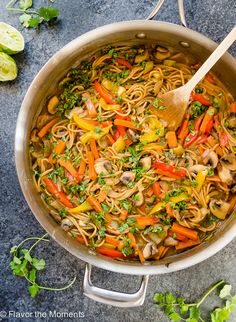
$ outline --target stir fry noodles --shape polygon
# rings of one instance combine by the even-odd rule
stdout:
[[[104,255],[121,260],[137,261],[156,260],[184,251],[209,239],[232,212],[236,203],[235,186],[236,160],[236,102],[220,81],[211,72],[202,80],[191,94],[188,111],[177,131],[171,131],[165,121],[157,117],[157,110],[166,108],[162,105],[161,94],[185,84],[201,65],[193,63],[188,57],[169,48],[159,46],[151,47],[108,47],[68,72],[58,85],[57,91],[48,99],[31,132],[30,147],[34,183],[49,212],[65,231],[79,242]]]

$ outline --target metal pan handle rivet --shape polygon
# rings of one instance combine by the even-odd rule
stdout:
[[[128,293],[130,294],[118,292],[105,289],[94,286],[91,281],[91,273],[92,267],[90,264],[86,264],[83,285],[83,291],[86,296],[98,302],[118,307],[135,307],[140,306],[144,303],[148,282],[149,276],[147,275],[143,276],[140,287],[135,293]]]
[[[145,39],[147,37],[145,33],[142,32],[135,35],[135,37],[139,39]]]
[[[186,48],[190,47],[190,44],[188,42],[180,41],[179,43],[182,47]]]

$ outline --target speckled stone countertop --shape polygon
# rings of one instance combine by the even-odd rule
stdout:
[[[152,321],[163,322],[167,321],[163,313],[152,304],[153,293],[157,291],[163,292],[170,291],[191,300],[198,298],[208,286],[221,279],[229,281],[236,293],[236,240],[232,241],[227,247],[209,259],[188,269],[173,273],[159,276],[152,276],[149,283],[145,302],[142,307],[126,309],[112,307],[97,303],[85,297],[82,292],[82,283],[85,263],[75,258],[53,241],[49,244],[40,247],[36,254],[45,258],[47,262],[47,270],[43,275],[41,281],[51,285],[64,285],[77,274],[77,280],[73,287],[63,292],[50,292],[42,291],[36,299],[31,299],[27,292],[26,282],[22,279],[12,276],[9,266],[10,257],[9,252],[10,247],[28,236],[39,236],[43,235],[43,230],[31,212],[22,194],[16,174],[14,162],[14,135],[17,116],[22,101],[28,87],[39,70],[53,54],[71,40],[92,29],[112,22],[145,18],[150,12],[155,4],[155,0],[93,0],[89,1],[81,0],[55,0],[55,5],[61,10],[60,18],[57,24],[51,27],[38,30],[26,30],[18,23],[18,14],[6,12],[3,8],[8,1],[0,0],[0,20],[11,24],[22,31],[26,42],[25,51],[15,56],[19,69],[19,77],[13,82],[0,84],[0,181],[0,243],[1,247],[0,258],[0,311],[11,312],[11,317],[2,318],[3,321],[92,321],[123,321],[127,322]],[[236,13],[236,0],[210,0],[206,1],[192,0],[185,0],[186,19],[190,28],[199,32],[218,42],[224,38],[234,25]],[[140,277],[121,275],[99,269],[94,269],[93,280],[96,285],[106,288],[120,291],[133,292],[138,288]],[[156,19],[179,24],[177,1],[173,0],[166,0]],[[72,317],[76,313],[83,312],[85,318],[63,318],[61,312],[72,312]],[[216,296],[205,302],[208,307],[216,305]],[[48,5],[49,1],[45,0],[36,1],[40,5]],[[49,317],[49,311],[54,312],[58,314],[57,318]],[[21,318],[13,315],[28,313],[28,317]],[[231,53],[236,57],[236,47],[231,47]],[[39,317],[34,316],[35,312],[40,312]],[[236,322],[236,315],[230,320]]]

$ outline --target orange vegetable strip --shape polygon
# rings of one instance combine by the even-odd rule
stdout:
[[[169,230],[168,235],[173,238],[174,237],[178,240],[182,241],[186,241],[189,239],[187,237],[179,233],[174,233],[170,231]]]
[[[137,250],[139,258],[141,263],[144,263],[145,261],[145,259],[143,253],[141,249],[139,249]]]
[[[111,244],[117,247],[119,246],[120,242],[120,241],[113,237],[107,236],[106,235],[105,240],[106,242]]]
[[[141,130],[141,128],[140,127],[136,127],[135,124],[131,121],[124,120],[120,119],[115,119],[114,122],[115,125],[118,126],[122,126],[137,130]]]
[[[217,176],[207,176],[206,179],[207,181],[220,182],[221,182],[221,179]]]
[[[197,231],[184,227],[174,222],[172,226],[171,231],[175,233],[179,233],[187,237],[192,240],[198,240],[198,235]]]
[[[43,138],[48,132],[58,121],[57,117],[56,119],[54,119],[49,122],[44,126],[42,128],[38,133],[38,136],[41,138]]]
[[[147,196],[150,197],[154,194],[153,188],[151,187],[150,187],[147,192]]]
[[[65,168],[77,181],[78,173],[77,171],[69,160],[59,159],[58,162],[61,166]]]
[[[145,210],[147,206],[146,203],[142,203],[144,204],[142,205],[138,208],[142,211],[144,211]]]
[[[98,198],[99,202],[103,202],[105,199],[107,195],[107,193],[105,191],[101,190],[98,196]]]
[[[230,206],[228,212],[228,213],[232,212],[235,207],[236,203],[236,195],[234,195],[230,201]]]
[[[200,131],[201,133],[205,133],[206,132],[206,128],[210,120],[211,121],[213,119],[215,112],[215,108],[211,107],[210,106],[206,112],[201,125],[200,127]]]
[[[155,173],[169,177],[174,178],[179,180],[183,179],[183,178],[179,176],[169,172],[159,169],[155,169],[154,172]]]
[[[168,131],[166,134],[167,143],[169,147],[170,148],[174,148],[178,146],[177,139],[175,131]]]
[[[105,135],[106,138],[109,144],[112,145],[114,142],[115,144],[115,141],[109,133]]]
[[[95,139],[92,138],[90,141],[90,144],[91,150],[93,154],[95,160],[99,158],[99,154],[97,148],[96,142]]]
[[[194,246],[200,243],[200,241],[198,240],[194,241],[196,240],[192,240],[190,239],[186,241],[180,241],[178,245],[175,246],[176,250],[180,250],[191,247],[192,246]]]
[[[86,243],[83,237],[81,236],[77,236],[75,239],[79,242],[83,244],[87,244]]]
[[[90,203],[93,208],[98,212],[102,212],[103,210],[99,202],[95,197],[91,196],[90,196],[85,200]]]
[[[130,245],[131,249],[132,248],[136,246],[136,240],[133,234],[129,232],[127,235],[130,240],[131,240]]]
[[[60,201],[63,204],[67,207],[70,208],[74,208],[74,206],[67,197],[63,191],[59,191],[57,187],[52,180],[44,176],[43,181],[45,184],[47,189],[50,193],[54,195],[54,197]]]
[[[116,104],[118,103],[114,101],[112,96],[108,90],[103,86],[96,81],[94,83],[94,87],[95,89],[99,94],[106,102],[106,103],[111,104]]]
[[[78,172],[78,183],[80,183],[83,179],[86,167],[86,162],[82,159],[80,163],[79,169]]]
[[[236,113],[236,101],[230,104],[230,110],[232,113]]]
[[[166,252],[168,251],[169,247],[166,247],[162,245],[158,247],[158,255],[154,258],[158,260],[165,256]]]
[[[160,185],[157,181],[153,183],[152,186],[153,194],[154,192],[155,196],[159,197],[161,193],[161,189]]]
[[[64,151],[66,144],[64,141],[60,140],[59,140],[53,150],[56,155],[59,155]],[[53,154],[51,154],[48,159],[49,162],[51,163],[55,163],[56,161],[57,160],[53,158]]]
[[[147,226],[152,225],[160,221],[160,219],[156,217],[146,216],[138,216],[140,217],[136,217],[136,222],[138,226]]]
[[[184,117],[184,118],[178,132],[178,137],[181,141],[183,138],[183,142],[188,133],[189,117],[190,117],[189,114],[186,114]],[[187,134],[186,133],[187,131]]]
[[[128,211],[124,209],[122,209],[121,215],[119,217],[119,221],[123,222],[124,221],[125,221],[128,215]]]
[[[98,247],[97,246],[96,251],[103,255],[114,258],[124,258],[124,255],[119,251],[114,249],[102,247]]]
[[[170,204],[171,203],[167,203],[166,206],[167,217],[170,218],[174,217],[174,213],[173,209]]]
[[[92,152],[88,150],[86,152],[87,156],[89,169],[89,174],[88,172],[89,177],[91,180],[95,180],[97,176],[96,171],[95,173],[94,162],[94,156]]]

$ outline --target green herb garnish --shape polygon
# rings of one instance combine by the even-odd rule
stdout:
[[[48,235],[46,234],[40,238],[36,237],[30,237],[24,240],[19,244],[12,247],[10,251],[12,258],[10,265],[13,274],[18,276],[23,277],[30,283],[28,290],[32,298],[36,296],[41,289],[52,291],[61,291],[66,289],[72,286],[76,279],[75,276],[72,281],[67,285],[61,288],[54,288],[42,286],[37,283],[37,276],[38,272],[44,270],[46,263],[44,259],[40,259],[32,255],[32,251],[39,243],[43,241],[45,242],[49,242],[49,240],[44,238]],[[22,245],[29,241],[36,241],[29,249],[23,248],[22,249]]]

